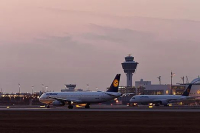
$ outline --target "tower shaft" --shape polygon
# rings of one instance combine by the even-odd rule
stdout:
[[[130,72],[129,72],[126,74],[127,78],[127,86],[132,86],[132,78],[133,74]]]

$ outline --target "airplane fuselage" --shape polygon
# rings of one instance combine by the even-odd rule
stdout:
[[[121,93],[115,92],[48,92],[48,93],[41,94],[43,95],[39,98],[40,102],[47,104],[51,104],[56,99],[61,99],[66,102],[68,101],[72,101],[74,103],[100,103],[108,101],[118,97],[121,96]]]
[[[167,101],[169,103],[178,102],[183,100],[187,100],[185,99],[189,98],[189,96],[175,95],[135,95],[137,96],[133,96],[130,100],[131,103],[154,103],[158,102]]]

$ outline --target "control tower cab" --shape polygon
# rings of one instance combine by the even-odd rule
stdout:
[[[122,63],[122,68],[124,69],[124,73],[126,73],[127,77],[127,86],[133,87],[132,86],[132,78],[133,74],[135,71],[137,67],[138,63],[134,61],[134,57],[130,55],[129,54],[126,58],[125,56],[125,62]]]
[[[61,92],[74,92],[75,90],[76,84],[65,84],[66,88],[65,89],[61,89]]]

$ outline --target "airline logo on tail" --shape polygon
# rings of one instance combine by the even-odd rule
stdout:
[[[118,87],[119,83],[119,82],[116,78],[113,82],[113,85],[114,87]]]
[[[182,96],[189,96],[192,86],[192,84],[189,84],[189,85],[185,91],[184,92]]]
[[[118,92],[118,88],[120,80],[120,74],[117,74],[114,79],[111,83],[110,88],[106,91],[109,92]]]

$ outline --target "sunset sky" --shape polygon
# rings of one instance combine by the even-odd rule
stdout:
[[[181,77],[187,75],[190,81],[200,75],[199,69],[200,67],[199,59],[200,47],[200,15],[199,0],[101,0],[8,0],[1,0],[0,9],[0,73],[0,87],[5,92],[18,92],[18,83],[20,83],[22,92],[30,92],[33,85],[35,91],[42,90],[42,83],[50,90],[59,91],[68,83],[76,83],[78,88],[87,89],[87,84],[89,84],[89,89],[94,90],[98,89],[103,91],[108,87],[116,74],[121,72],[122,76],[120,85],[126,85],[126,76],[123,72],[121,64],[124,60],[124,57],[131,53],[135,57],[135,61],[139,62],[138,68],[136,72],[133,76],[133,82],[140,79],[149,80],[155,84],[159,83],[157,77],[162,75],[162,84],[169,84],[171,70],[176,74],[173,80],[174,84],[181,81]]]

